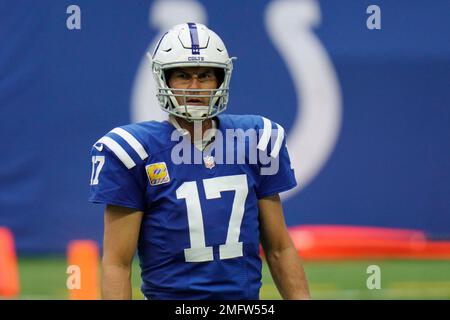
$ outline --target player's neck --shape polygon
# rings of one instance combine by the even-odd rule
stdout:
[[[207,119],[203,121],[190,122],[185,119],[178,117],[174,119],[180,127],[188,132],[191,138],[191,141],[194,142],[194,137],[205,137],[206,131],[213,128],[212,119]]]

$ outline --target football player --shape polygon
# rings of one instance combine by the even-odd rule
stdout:
[[[91,202],[105,204],[102,270],[102,298],[107,299],[131,299],[131,268],[133,257],[137,249],[141,267],[142,291],[146,299],[204,299],[225,300],[258,299],[261,285],[261,273],[260,242],[275,283],[284,299],[309,299],[309,291],[303,267],[286,228],[279,193],[297,186],[289,158],[284,130],[280,125],[260,116],[225,114],[233,65],[224,44],[217,34],[202,24],[188,23],[172,27],[160,40],[150,58],[157,87],[157,95],[161,108],[170,114],[166,122],[148,121],[115,128],[97,141],[92,148]],[[256,140],[249,134],[240,139],[226,134],[238,130],[245,132],[256,132]],[[236,162],[243,150],[249,154],[257,149],[259,155],[253,161],[247,153]],[[264,171],[269,165],[268,159],[277,163],[275,171]],[[191,161],[194,154],[200,154],[200,161]]]

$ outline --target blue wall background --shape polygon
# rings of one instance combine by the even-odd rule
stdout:
[[[91,169],[90,148],[95,141],[112,128],[132,121],[130,101],[137,70],[148,46],[160,32],[148,19],[153,1],[98,1],[2,0],[0,4],[0,223],[13,230],[20,253],[63,252],[71,239],[88,238],[102,241],[103,207],[87,203]],[[337,76],[342,102],[342,120],[333,150],[318,173],[302,190],[284,202],[287,224],[342,224],[383,226],[420,229],[434,235],[450,235],[450,33],[450,2],[446,0],[426,0],[368,1],[361,0],[311,1],[319,5],[321,19],[314,32],[329,56]],[[291,74],[267,32],[264,22],[267,7],[272,1],[202,1],[196,1],[207,13],[209,26],[221,36],[231,54],[239,58],[235,64],[228,112],[240,114],[257,113],[272,119],[291,131],[297,110],[297,98]],[[381,8],[382,30],[368,30],[366,7],[375,3]],[[76,3],[81,9],[81,30],[68,31],[66,7]]]

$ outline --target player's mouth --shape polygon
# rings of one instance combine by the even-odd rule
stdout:
[[[201,100],[203,99],[195,98],[190,98],[188,99],[187,100],[187,104],[190,105],[200,105],[198,106],[202,105],[202,106],[206,104]]]

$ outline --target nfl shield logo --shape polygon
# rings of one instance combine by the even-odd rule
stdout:
[[[215,166],[214,157],[210,156],[205,156],[204,159],[204,161],[206,168],[211,169]]]

